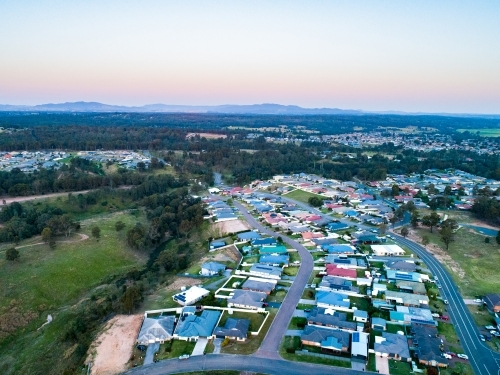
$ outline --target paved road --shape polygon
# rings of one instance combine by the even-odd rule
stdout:
[[[284,242],[290,245],[299,252],[301,259],[301,265],[293,283],[288,291],[274,320],[259,349],[254,356],[269,358],[280,358],[278,353],[281,340],[285,336],[288,326],[305,287],[313,270],[314,265],[312,256],[306,248],[297,242],[284,235],[280,235],[257,222],[244,206],[237,202],[233,203],[240,211],[249,225],[263,233],[276,237],[281,236]]]
[[[258,373],[282,375],[301,375],[305,374],[324,375],[357,375],[370,372],[320,365],[297,362],[292,362],[281,359],[259,359],[254,356],[230,355],[225,354],[221,355],[207,354],[209,355],[192,357],[186,360],[173,359],[171,360],[164,360],[150,365],[133,368],[123,374],[146,375],[159,375],[212,370],[243,370]]]
[[[474,321],[449,273],[445,269],[438,261],[421,246],[413,242],[398,235],[394,235],[398,243],[406,246],[420,257],[425,262],[432,273],[437,276],[442,288],[440,290],[442,298],[448,300],[449,304],[447,310],[454,324],[455,329],[466,354],[468,355],[470,363],[476,375],[496,375],[500,374],[500,354],[491,351],[478,337],[479,331]]]

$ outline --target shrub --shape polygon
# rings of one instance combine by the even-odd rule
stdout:
[[[286,348],[286,352],[289,353],[294,354],[295,352],[295,348],[289,347],[290,348]]]
[[[230,342],[229,338],[225,338],[221,344],[222,348],[223,347],[227,346]]]

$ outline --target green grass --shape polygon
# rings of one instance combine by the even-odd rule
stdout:
[[[369,307],[371,306],[370,301],[369,299],[361,297],[349,297],[349,298],[351,302],[351,307],[355,306],[357,309],[361,310],[368,311]]]
[[[278,309],[269,309],[270,315],[266,321],[259,335],[255,336],[250,336],[245,343],[236,342],[232,342],[228,345],[221,348],[221,353],[226,354],[237,354],[248,355],[254,353],[260,346],[269,328],[277,313]]]
[[[326,197],[320,195],[307,192],[303,190],[297,189],[285,195],[283,195],[287,198],[289,198],[306,203],[308,203],[308,199],[311,197],[317,197],[323,199]]]
[[[300,267],[285,267],[283,271],[283,274],[289,276],[296,276],[298,272],[299,268]]]
[[[126,213],[117,213],[98,216],[91,220],[83,221],[80,233],[90,236],[90,230],[93,225],[99,226],[101,230],[101,237],[99,241],[91,238],[81,241],[80,236],[76,234],[70,239],[74,243],[64,243],[58,242],[54,250],[50,249],[47,244],[28,247],[22,247],[25,243],[19,243],[20,260],[16,262],[7,262],[3,256],[0,257],[0,285],[4,286],[0,289],[0,308],[5,307],[12,303],[18,302],[23,310],[52,311],[62,305],[73,301],[90,288],[105,282],[106,278],[112,275],[122,274],[127,271],[144,264],[147,257],[128,248],[125,243],[125,231],[116,232],[114,225],[116,221],[121,220],[129,227],[141,219]],[[38,238],[28,240],[25,244],[42,241]],[[0,250],[5,250],[9,245],[3,245]],[[57,240],[67,240],[65,237]]]
[[[396,334],[399,330],[400,331],[406,332],[405,327],[401,325],[391,324],[387,324],[386,329],[387,327],[387,332],[390,333]]]
[[[389,373],[392,375],[406,375],[410,373],[411,371],[411,367],[409,363],[405,362],[397,361],[393,360],[389,360]]]
[[[172,340],[161,345],[156,358],[160,360],[164,359],[168,359],[177,358],[182,355],[186,354],[191,355],[192,352],[196,344],[195,342],[191,342],[179,340]]]
[[[367,371],[376,372],[376,360],[375,355],[374,353],[370,353],[369,356],[368,363],[366,367]]]
[[[448,323],[438,322],[438,332],[439,334],[444,336],[449,345],[460,346],[459,342],[458,337],[452,324]]]
[[[307,323],[307,319],[302,317],[292,317],[288,329],[292,330],[303,329],[304,329],[305,324]],[[297,326],[302,323],[302,327]]]
[[[464,298],[471,298],[477,295],[484,295],[495,291],[500,290],[500,278],[497,277],[497,268],[500,263],[500,250],[495,241],[491,241],[489,245],[484,242],[485,236],[481,235],[474,231],[466,228],[462,228],[455,233],[455,241],[450,244],[449,249],[446,253],[457,263],[459,269],[449,261],[445,261],[445,264],[452,275],[455,282],[459,287],[461,293]],[[440,247],[444,250],[445,248],[435,229],[433,234],[426,228],[417,229],[417,232],[420,236],[427,235],[432,243]],[[464,275],[459,274],[461,269],[464,273]]]
[[[301,346],[300,337],[285,336],[281,343],[279,352],[280,356],[286,360],[319,364],[334,366],[338,367],[351,368],[351,363],[348,361],[344,361],[333,358],[326,358],[304,355],[300,355],[293,353],[289,353],[285,350],[288,348],[292,348],[296,350],[300,350]],[[312,352],[316,352],[321,348],[311,347],[308,346],[307,349]],[[332,368],[332,374],[334,371]]]
[[[457,129],[458,132],[463,132],[468,131],[473,134],[479,133],[481,137],[499,137],[500,135],[500,129],[496,128],[476,128],[472,129]]]
[[[290,263],[293,263],[295,261],[301,261],[301,258],[299,253],[295,251],[293,251],[288,253],[290,256]]]
[[[274,291],[267,297],[267,301],[270,302],[282,302],[284,299],[286,295],[286,291],[284,290],[276,290],[278,291]]]
[[[472,305],[466,305],[475,321],[478,326],[495,325],[494,318],[492,314],[490,314],[486,308],[482,306]]]

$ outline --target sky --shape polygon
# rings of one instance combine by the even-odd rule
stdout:
[[[80,101],[95,101],[116,105],[173,104],[202,105],[274,103],[314,108],[322,107],[376,111],[394,110],[411,112],[500,113],[500,1],[423,0],[415,1],[320,1],[271,1],[117,0],[58,1],[0,0],[0,104],[35,104]]]

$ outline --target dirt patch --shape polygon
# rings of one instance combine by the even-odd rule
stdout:
[[[203,138],[203,137],[207,139],[212,139],[227,138],[227,135],[223,134],[209,133],[189,133],[186,137],[186,139],[189,139],[198,135]]]
[[[91,374],[96,375],[108,375],[120,373],[126,370],[126,365],[130,358],[144,315],[117,315],[109,321],[103,331],[91,346],[88,360],[92,361]]]
[[[236,246],[232,245],[219,250],[212,251],[200,261],[203,263],[209,261],[232,261],[238,263],[242,257],[241,253],[239,251]]]
[[[183,286],[187,287],[188,286],[199,285],[203,282],[202,281],[201,279],[190,278],[182,277],[177,277],[175,280],[164,289],[165,291],[180,290]]]
[[[247,230],[251,229],[249,225],[245,222],[241,220],[232,220],[228,221],[215,223],[213,225],[214,230],[219,231],[220,231],[220,237],[222,237],[230,233],[236,233]]]

